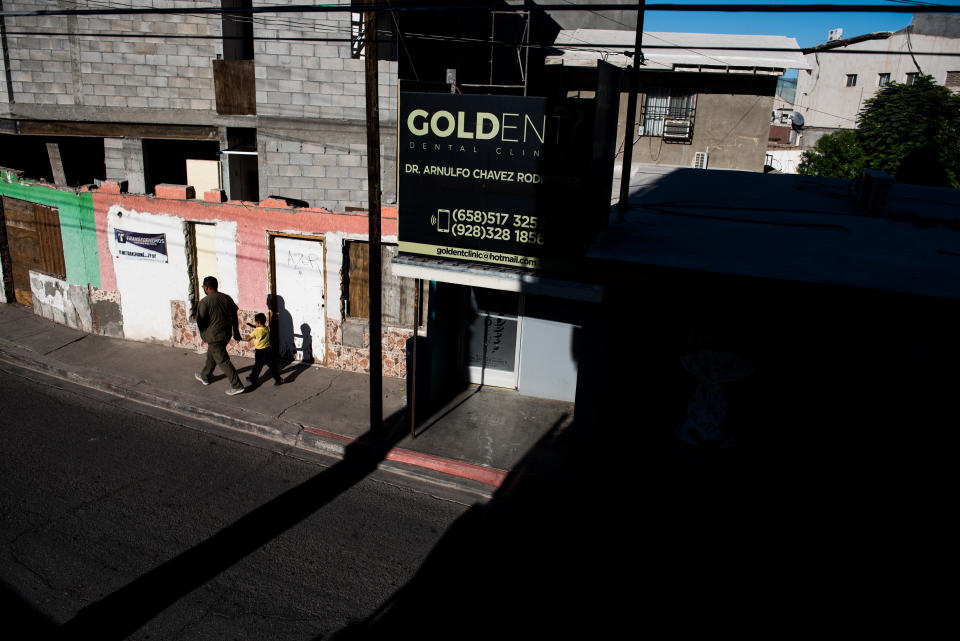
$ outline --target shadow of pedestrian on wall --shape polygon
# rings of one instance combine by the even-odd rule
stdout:
[[[301,338],[301,361],[305,363],[312,363],[315,361],[313,349],[313,338],[311,332],[310,324],[305,323],[300,325],[301,334],[294,334],[295,338]]]
[[[296,360],[296,350],[294,329],[292,316],[285,306],[284,297],[277,295],[271,294],[267,296],[267,307],[271,312],[270,326],[271,332],[271,344],[276,346],[278,362],[290,362]]]

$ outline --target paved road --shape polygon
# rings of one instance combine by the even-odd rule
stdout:
[[[0,608],[9,613],[7,628],[18,619],[32,626],[32,638],[59,629],[96,639],[313,639],[327,636],[354,620],[364,619],[408,581],[451,523],[465,512],[473,497],[431,484],[288,450],[195,425],[189,430],[158,413],[103,394],[0,364]]]

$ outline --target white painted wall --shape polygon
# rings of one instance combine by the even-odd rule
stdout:
[[[797,174],[797,168],[800,163],[803,151],[798,149],[769,149],[766,154],[773,156],[773,168],[783,173]]]
[[[889,73],[891,81],[905,83],[907,73],[918,71],[917,64],[924,75],[932,75],[938,84],[944,85],[947,71],[960,70],[960,59],[954,56],[922,55],[911,56],[911,45],[914,52],[945,53],[956,54],[960,49],[960,39],[916,34],[910,35],[908,42],[907,32],[901,31],[884,40],[870,40],[843,47],[841,51],[885,51],[877,54],[841,53],[822,52],[805,56],[812,69],[799,71],[795,110],[803,114],[806,127],[855,128],[857,114],[867,99],[875,95],[879,89],[878,78],[880,73]],[[853,87],[846,87],[847,74],[857,74],[857,84]]]
[[[189,279],[182,217],[125,209],[117,204],[108,209],[107,220],[108,245],[112,258],[122,305],[124,335],[128,339],[165,342],[172,340],[171,300],[189,300]],[[114,232],[116,228],[148,234],[162,233],[166,235],[168,262],[164,263],[117,257]],[[216,222],[218,261],[221,271],[220,290],[236,299],[238,294],[236,243],[237,224],[233,222]]]
[[[329,232],[324,235],[325,239],[325,266],[327,283],[326,294],[326,317],[328,321],[343,321],[340,302],[343,294],[343,281],[342,277],[344,246],[344,242],[349,239],[356,239],[351,235],[334,232]]]
[[[238,226],[236,221],[217,221],[215,227],[217,259],[219,272],[218,283],[218,290],[229,295],[237,302],[239,293],[237,259],[237,242]]]
[[[533,317],[524,317],[518,381],[518,392],[524,395],[573,402],[575,398],[578,373],[578,363],[572,350],[579,327],[567,323],[551,321]]]
[[[0,261],[0,302],[5,303],[9,302],[7,297],[5,288],[4,283],[4,277],[3,272],[2,261]]]

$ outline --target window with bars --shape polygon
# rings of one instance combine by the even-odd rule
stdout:
[[[686,89],[666,87],[654,87],[647,90],[639,120],[638,135],[647,136],[689,138],[692,133],[692,129],[695,113],[695,94]]]
[[[944,86],[952,88],[956,88],[960,87],[960,71],[947,71]]]
[[[882,87],[889,85],[890,81],[890,73],[878,73],[878,86]]]

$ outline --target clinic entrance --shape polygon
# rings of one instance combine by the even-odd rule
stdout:
[[[513,389],[518,387],[519,360],[522,326],[522,296],[515,292],[507,292],[470,286],[469,291],[468,321],[464,326],[464,333],[461,340],[461,360],[467,371],[470,383]]]

